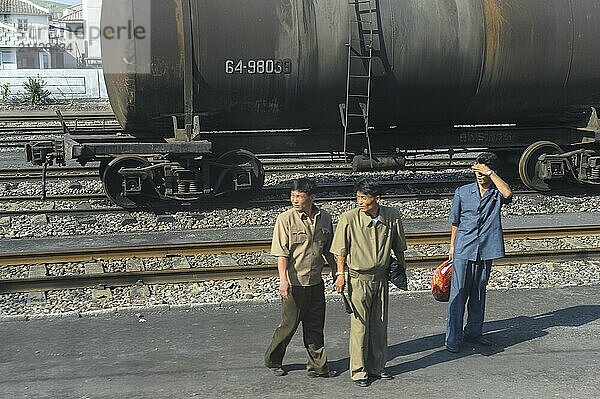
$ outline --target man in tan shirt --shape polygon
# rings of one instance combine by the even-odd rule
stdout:
[[[385,370],[387,350],[388,288],[387,271],[392,249],[400,262],[404,263],[404,252],[406,248],[405,237],[400,215],[396,209],[379,205],[381,197],[381,187],[371,180],[363,179],[355,185],[358,208],[343,213],[340,217],[330,251],[337,255],[337,269],[335,285],[337,291],[342,292],[346,284],[345,265],[347,265],[349,277],[348,290],[353,310],[351,317],[349,349],[350,355],[350,377],[359,387],[367,387],[374,379],[394,379]]]
[[[293,181],[291,189],[291,198],[292,208],[278,216],[275,226],[272,241],[271,254],[278,257],[278,269],[280,282],[279,289],[283,304],[282,321],[276,329],[271,343],[265,354],[265,364],[277,376],[285,375],[282,364],[286,349],[300,322],[302,322],[304,344],[308,353],[307,372],[308,377],[335,377],[338,371],[328,369],[323,332],[325,317],[324,283],[321,276],[325,258],[332,269],[332,275],[336,269],[335,259],[329,250],[333,233],[331,216],[314,205],[316,186],[311,180],[304,178]]]

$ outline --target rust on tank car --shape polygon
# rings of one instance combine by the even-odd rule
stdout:
[[[483,0],[486,34],[486,47],[485,60],[486,64],[493,64],[500,48],[500,44],[502,39],[502,32],[507,21],[503,14],[503,10],[498,0]]]

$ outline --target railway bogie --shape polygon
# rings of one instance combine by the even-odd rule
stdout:
[[[264,182],[264,168],[256,156],[247,150],[234,150],[215,156],[210,143],[205,141],[162,143],[134,143],[130,144],[100,143],[82,143],[67,137],[63,141],[30,143],[26,147],[27,160],[38,165],[58,163],[64,165],[67,160],[75,159],[83,165],[90,162],[100,161],[100,175],[106,193],[110,200],[125,208],[134,208],[153,204],[157,201],[166,200],[186,202],[216,197],[235,192],[243,194],[255,192],[261,188]],[[65,148],[62,143],[69,143]]]
[[[546,141],[534,143],[526,149],[521,158],[519,166],[520,175],[522,180],[529,188],[540,191],[550,191],[553,187],[562,186],[573,182],[600,185],[600,143],[581,143],[574,149],[566,152],[554,143]]]
[[[239,150],[232,153],[224,154],[216,159],[209,154],[198,156],[194,154],[169,154],[168,158],[144,156],[119,156],[109,162],[102,178],[107,194],[112,201],[126,208],[133,208],[161,200],[168,200],[186,202],[216,197],[231,193],[251,193],[261,188],[264,181],[264,170],[258,159],[248,151]]]

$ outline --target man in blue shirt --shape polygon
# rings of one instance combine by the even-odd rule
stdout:
[[[447,350],[453,353],[459,353],[462,340],[488,346],[492,343],[482,336],[487,283],[490,275],[492,260],[503,257],[505,253],[501,220],[501,207],[512,200],[512,191],[506,182],[495,172],[498,161],[496,154],[485,152],[477,156],[476,163],[472,168],[476,177],[476,182],[459,187],[456,191],[451,208],[449,220],[452,225],[449,257],[453,262],[453,270],[449,300],[447,328],[445,341]],[[468,311],[467,323],[463,330],[463,320],[466,304]]]

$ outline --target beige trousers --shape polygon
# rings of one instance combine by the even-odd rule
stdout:
[[[366,379],[369,375],[374,376],[380,375],[384,371],[387,355],[387,328],[389,295],[388,290],[388,281],[384,278],[375,278],[371,275],[361,275],[352,271],[348,287],[350,297],[354,312],[351,316],[349,345],[350,361],[350,376],[352,380]]]

